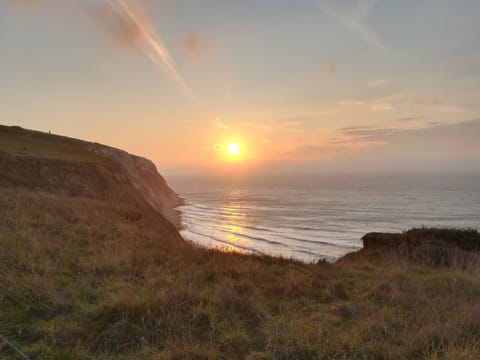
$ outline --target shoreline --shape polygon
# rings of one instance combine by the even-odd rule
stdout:
[[[185,241],[201,248],[217,250],[223,252],[257,255],[297,261],[307,264],[315,263],[319,261],[326,261],[333,263],[347,254],[361,250],[362,246],[356,247],[348,247],[349,250],[339,255],[335,256],[327,254],[315,252],[314,250],[290,248],[283,251],[283,254],[279,253],[277,249],[264,247],[259,247],[254,244],[236,244],[227,240],[223,237],[219,238],[215,237],[211,234],[207,235],[196,234],[189,230],[182,218],[185,213],[180,207],[187,205],[186,199],[180,196],[178,197],[182,200],[181,204],[175,207],[176,214],[178,215],[177,219],[180,224],[177,228]],[[312,240],[312,244],[323,244],[334,247],[343,248],[347,247],[342,246],[332,243],[327,243],[322,241],[314,242]],[[209,244],[198,240],[198,236],[207,237],[211,243]],[[230,233],[234,236],[249,237],[248,235],[235,233]],[[193,238],[190,238],[184,234],[186,232],[192,233]],[[295,256],[295,252],[304,254],[304,256]],[[259,239],[255,238],[254,241]],[[219,230],[218,232],[223,232]]]
[[[198,176],[183,176],[169,181],[173,188],[185,198],[177,209],[177,228],[185,239],[209,248],[231,249],[237,246],[239,253],[245,251],[266,253],[273,256],[292,257],[308,263],[326,257],[332,260],[361,249],[363,235],[370,232],[400,232],[405,229],[423,227],[452,228],[467,228],[478,227],[478,220],[475,215],[480,209],[477,177],[467,177],[459,184],[434,177],[412,177],[398,189],[396,177],[377,186],[380,180],[373,178],[366,178],[358,182],[342,177],[337,181],[317,180],[307,183],[293,184],[289,181],[276,187],[269,187],[267,183],[239,184],[225,179],[214,182],[198,181]],[[438,192],[450,189],[457,185],[456,191],[446,191],[442,198],[437,197]],[[448,211],[447,205],[456,210]],[[288,195],[279,196],[282,191]]]
[[[254,245],[248,245],[236,244],[222,239],[218,239],[210,235],[204,235],[209,238],[211,242],[210,244],[196,240],[185,235],[185,232],[191,232],[185,224],[182,218],[185,212],[181,207],[187,205],[187,201],[184,197],[178,196],[181,202],[175,209],[178,216],[178,220],[181,225],[178,229],[183,239],[194,246],[208,250],[215,250],[228,253],[234,253],[244,255],[264,256],[287,260],[298,261],[305,264],[309,264],[322,262],[335,263],[342,260],[343,258],[348,257],[365,249],[380,248],[388,249],[394,242],[405,242],[408,237],[408,233],[420,231],[427,232],[432,228],[428,227],[420,227],[402,231],[392,232],[369,232],[360,237],[359,240],[363,244],[358,247],[354,247],[342,254],[337,256],[333,256],[322,253],[317,253],[314,259],[297,256],[294,256],[295,249],[285,251],[290,255],[284,255],[269,251],[264,248],[258,248]],[[441,227],[434,227],[440,232],[454,232],[460,229],[455,226],[445,226]],[[468,231],[477,232],[479,228],[462,228],[462,231]]]

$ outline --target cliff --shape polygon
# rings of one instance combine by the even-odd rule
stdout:
[[[179,228],[179,218],[175,209],[182,201],[167,184],[165,180],[158,172],[154,164],[147,159],[132,155],[124,151],[99,144],[15,127],[0,126],[0,185],[4,188],[20,188],[45,192],[57,195],[94,199],[128,205],[145,216],[155,217],[155,212]]]

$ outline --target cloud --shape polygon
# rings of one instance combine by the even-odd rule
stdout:
[[[348,146],[341,144],[342,145],[330,144],[326,144],[324,145],[306,145],[300,146],[292,150],[281,155],[282,158],[289,161],[298,162],[323,161],[331,159],[339,156],[347,152],[349,148]]]
[[[364,108],[374,112],[394,111],[394,107],[391,103],[384,101],[379,100],[371,101],[366,101],[354,99],[345,99],[338,102],[338,105],[345,108]]]
[[[49,6],[49,8],[56,8],[62,5],[66,5],[71,10],[75,11],[81,9],[99,24],[101,28],[109,34],[114,43],[130,49],[134,49],[142,53],[161,71],[166,72],[175,79],[177,83],[189,97],[195,100],[193,93],[182,76],[177,69],[175,62],[167,47],[154,27],[143,8],[141,0],[99,0],[95,1],[73,0],[9,0],[12,4],[21,5],[26,5],[21,7],[29,7],[40,4]]]
[[[372,129],[372,127],[370,126],[354,126],[350,127],[347,127],[340,129],[342,132],[349,131],[361,130],[368,129]]]
[[[369,29],[367,24],[367,20],[374,8],[376,0],[358,0],[353,11],[344,11],[319,4],[317,5],[324,14],[332,18],[356,34],[367,44],[373,48],[385,53],[391,50],[383,44],[373,30]]]
[[[229,127],[225,122],[222,117],[216,117],[214,121],[214,126],[220,128],[224,129],[228,129]]]
[[[297,120],[290,120],[286,119],[288,120],[282,120],[278,121],[276,126],[280,129],[290,132],[304,132],[305,130],[303,121]]]
[[[165,70],[172,75],[180,86],[188,95],[192,96],[191,91],[181,75],[179,73],[172,57],[169,51],[143,10],[139,2],[135,1],[117,0],[107,0],[106,5],[97,5],[95,8],[101,17],[102,22],[111,33],[114,39],[120,43],[137,48],[142,50],[149,59],[161,70]]]
[[[338,105],[339,105],[343,107],[352,107],[363,106],[367,105],[367,103],[363,101],[360,100],[350,99],[339,100]]]
[[[354,127],[344,128],[340,130],[342,134],[351,138],[360,139],[364,141],[366,140],[371,141],[376,141],[383,140],[397,132],[403,131],[403,129],[395,128],[375,128],[366,126],[364,127]]]
[[[443,97],[435,96],[430,97],[418,97],[411,100],[410,103],[411,107],[430,111],[434,111],[438,113],[461,113],[466,111],[465,109],[459,106],[450,103]]]
[[[371,165],[378,163],[377,159],[382,158],[383,163],[388,165],[395,164],[399,169],[411,171],[422,171],[449,172],[458,171],[477,172],[480,167],[480,143],[477,138],[480,133],[480,119],[452,124],[431,123],[428,128],[406,130],[392,134],[388,140],[388,145],[378,154],[371,154]]]
[[[371,106],[371,110],[375,112],[389,111],[393,111],[394,109],[393,105],[391,103],[385,102],[379,102],[377,103],[373,103]]]
[[[338,68],[336,63],[332,61],[329,62],[323,66],[322,70],[323,74],[330,75],[335,75],[337,72],[337,68]]]
[[[282,154],[281,159],[295,163],[328,162],[367,150],[373,147],[384,145],[386,144],[383,142],[369,141],[370,142],[365,141],[361,142],[357,141],[336,139],[320,145],[304,145],[294,148],[292,151]]]
[[[126,46],[133,49],[142,50],[145,38],[147,36],[145,27],[120,9],[112,4],[108,2],[104,4],[94,5],[85,5],[90,6],[89,11],[97,20],[100,25],[108,32],[115,43],[122,46]]]
[[[209,43],[206,38],[198,33],[190,33],[183,38],[181,42],[181,46],[184,51],[191,57],[197,59],[207,58],[210,52],[210,47]]]
[[[366,126],[347,127],[339,130],[340,136],[333,137],[326,143],[316,145],[310,144],[297,147],[285,154],[279,163],[278,168],[302,171],[311,171],[315,169],[327,172],[372,172],[376,173],[427,172],[440,172],[444,173],[465,172],[477,172],[480,167],[480,143],[477,138],[480,133],[480,119],[451,124],[432,124],[425,128],[409,129],[387,128],[383,129]]]
[[[412,117],[404,117],[395,119],[394,121],[399,122],[410,122],[416,120],[418,120],[424,118],[420,116],[416,116]]]

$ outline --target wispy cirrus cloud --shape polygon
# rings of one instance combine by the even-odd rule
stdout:
[[[424,117],[418,116],[414,116],[410,117],[403,117],[395,119],[396,122],[411,122],[422,119]]]
[[[176,82],[180,87],[192,100],[197,101],[195,96],[187,83],[177,68],[176,64],[169,50],[157,31],[147,13],[144,9],[144,1],[140,0],[98,0],[94,1],[74,0],[8,0],[8,3],[17,6],[21,9],[32,8],[36,8],[41,5],[49,9],[56,9],[63,7],[75,12],[80,10],[98,23],[102,29],[108,33],[115,44],[119,44],[126,48],[133,49],[142,53],[155,65],[158,70],[168,73]]]
[[[389,48],[383,44],[375,32],[368,26],[367,21],[374,9],[376,0],[358,0],[353,10],[342,10],[336,7],[327,6],[322,3],[318,3],[318,6],[323,13],[335,20],[356,34],[368,45],[382,52],[390,52]]]
[[[144,53],[159,70],[165,69],[171,74],[180,86],[190,97],[194,98],[193,93],[177,69],[174,61],[169,51],[144,11],[139,1],[111,0],[105,0],[106,7],[102,8],[104,17],[107,13],[106,22],[110,27],[110,30],[114,33],[117,39],[130,43],[134,43],[141,48]]]
[[[359,126],[357,127],[350,127],[344,128],[340,130],[343,135],[348,137],[352,139],[363,140],[363,141],[367,140],[372,141],[384,141],[388,137],[398,132],[403,131],[403,129],[395,128],[376,128],[368,126],[363,127]]]
[[[338,106],[343,108],[352,110],[356,108],[359,109],[364,108],[362,109],[367,109],[373,112],[386,112],[393,111],[395,108],[393,104],[387,101],[381,99],[377,99],[370,101],[366,101],[354,99],[345,99],[338,102]]]

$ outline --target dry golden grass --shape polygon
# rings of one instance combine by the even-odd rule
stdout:
[[[131,217],[133,209],[126,205],[81,198],[55,196],[47,193],[0,189],[0,333],[34,359],[397,359],[480,359],[480,285],[478,262],[465,267],[460,258],[449,267],[432,267],[401,259],[395,254],[366,253],[348,257],[336,264],[305,264],[281,259],[225,253],[198,248],[185,244],[146,218]],[[5,345],[0,345],[0,357],[16,359],[15,354]]]

